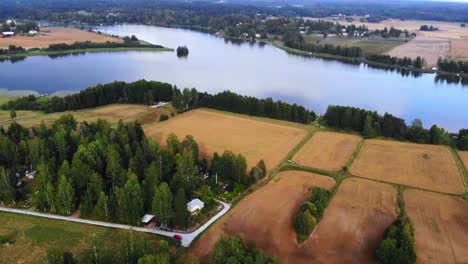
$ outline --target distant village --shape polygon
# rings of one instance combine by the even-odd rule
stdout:
[[[9,19],[4,22],[0,24],[0,38],[4,38],[13,37],[16,35],[29,36],[35,36],[39,34],[39,28],[37,24],[33,22],[31,22],[19,23],[12,19]]]

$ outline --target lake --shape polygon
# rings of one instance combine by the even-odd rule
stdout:
[[[382,114],[388,112],[403,118],[409,123],[415,118],[421,118],[426,128],[434,123],[454,132],[460,128],[468,126],[468,86],[436,80],[435,74],[424,74],[417,77],[411,76],[403,76],[398,72],[372,68],[363,64],[359,65],[289,54],[268,44],[248,43],[236,43],[208,34],[189,30],[138,25],[116,25],[98,28],[103,32],[123,36],[132,35],[149,42],[175,48],[185,44],[190,50],[187,58],[178,58],[175,52],[121,52],[80,54],[51,58],[47,56],[31,57],[15,62],[6,61],[0,63],[0,87],[12,90],[34,90],[40,93],[52,93],[58,91],[76,91],[100,83],[107,83],[115,80],[132,81],[140,79],[157,80],[176,84],[179,88],[192,87],[212,93],[229,90],[242,94],[264,98],[269,97],[291,103],[301,104],[320,113],[324,113],[328,104],[349,105],[377,111]]]

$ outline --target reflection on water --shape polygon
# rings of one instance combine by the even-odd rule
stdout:
[[[189,56],[185,58],[178,58],[175,52],[150,52],[134,51],[103,53],[91,53],[49,57],[45,56],[29,57],[20,61],[0,63],[0,88],[35,90],[41,93],[51,93],[58,90],[77,90],[101,83],[111,82],[116,80],[133,81],[140,79],[158,80],[176,84],[179,88],[190,87],[213,93],[228,89],[242,94],[264,98],[269,97],[293,103],[301,104],[322,114],[330,104],[355,106],[377,111],[381,113],[389,112],[402,117],[408,122],[416,118],[421,118],[426,126],[436,124],[454,131],[459,128],[468,126],[468,89],[463,89],[464,80],[460,78],[444,77],[428,74],[371,66],[351,61],[341,62],[334,60],[289,54],[268,44],[256,42],[244,42],[237,40],[226,40],[209,34],[187,30],[133,25],[118,25],[98,28],[103,32],[123,36],[134,35],[143,40],[173,48],[186,45],[189,49]]]

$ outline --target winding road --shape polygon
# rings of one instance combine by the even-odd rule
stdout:
[[[29,215],[53,219],[86,224],[105,227],[132,230],[140,232],[150,233],[168,237],[172,237],[176,234],[182,236],[181,245],[187,248],[195,238],[201,233],[205,230],[213,223],[222,216],[230,210],[231,205],[218,200],[217,201],[223,205],[223,209],[219,212],[203,225],[196,230],[192,232],[188,233],[178,232],[173,232],[165,231],[154,228],[147,228],[106,222],[90,220],[78,218],[67,216],[63,216],[18,209],[2,207],[0,205],[0,211]]]

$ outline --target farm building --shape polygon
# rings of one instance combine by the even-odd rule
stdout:
[[[192,215],[196,213],[204,208],[204,202],[197,198],[198,199],[194,199],[188,203],[187,204],[187,209]]]
[[[3,37],[10,37],[15,35],[15,33],[11,31],[5,31],[7,32],[2,32]]]
[[[38,31],[36,30],[30,30],[28,33],[28,35],[33,36],[34,35],[38,35]]]
[[[146,214],[142,217],[142,218],[141,222],[145,225],[149,224],[150,223],[154,220],[155,216],[154,215]]]

